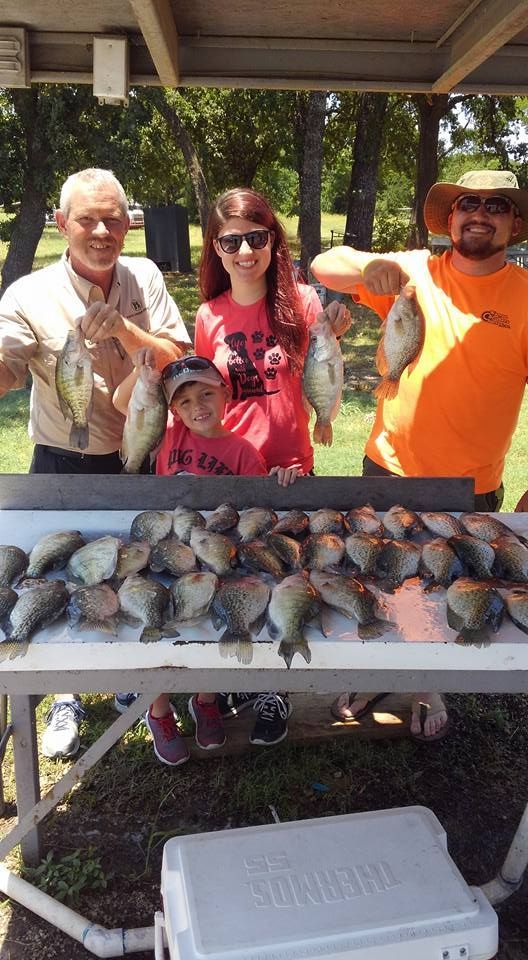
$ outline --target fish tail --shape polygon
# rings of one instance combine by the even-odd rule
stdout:
[[[397,396],[399,387],[399,379],[395,381],[385,377],[376,388],[374,391],[374,395],[379,399],[389,400],[393,399]]]
[[[179,622],[173,619],[168,619],[164,624],[161,631],[163,638],[176,638],[182,636],[177,628],[179,624]]]
[[[288,669],[291,668],[292,661],[295,653],[299,653],[307,663],[311,663],[311,651],[307,642],[303,636],[293,641],[281,641],[278,652],[280,656],[282,656]]]
[[[318,418],[314,426],[313,437],[315,444],[321,444],[327,446],[331,446],[333,441],[333,429],[331,423],[321,423]]]
[[[246,632],[238,634],[234,634],[227,628],[219,639],[219,650],[222,657],[227,658],[231,657],[235,658],[241,663],[247,665],[252,662],[253,654],[253,646],[250,633]]]
[[[89,438],[89,429],[87,424],[76,425],[75,423],[71,426],[70,437],[70,445],[81,450],[88,448]]]
[[[467,628],[461,630],[459,634],[456,638],[455,643],[461,645],[471,645],[479,647],[485,647],[490,646],[491,642],[489,631],[485,626],[484,628],[472,629]]]
[[[153,642],[161,639],[162,633],[160,629],[156,627],[152,626],[145,626],[141,634],[140,638],[140,642],[147,643]]]
[[[358,637],[362,640],[377,639],[387,632],[397,628],[397,626],[394,622],[377,619],[371,623],[365,624],[358,624]]]

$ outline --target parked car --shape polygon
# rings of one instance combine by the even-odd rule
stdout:
[[[131,204],[129,208],[130,226],[132,229],[136,228],[140,228],[144,227],[144,212],[142,207],[138,204]]]

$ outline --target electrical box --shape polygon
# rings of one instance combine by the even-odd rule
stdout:
[[[128,41],[126,37],[110,35],[106,36],[93,36],[93,92],[101,104],[128,106],[129,75],[128,58]]]

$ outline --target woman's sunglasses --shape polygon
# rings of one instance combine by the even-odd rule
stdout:
[[[517,211],[515,204],[509,197],[500,195],[485,197],[481,197],[478,195],[462,195],[455,200],[453,207],[467,213],[472,213],[477,211],[482,204],[489,215],[503,215],[509,213],[512,208]]]
[[[267,244],[271,231],[263,229],[261,230],[255,230],[244,234],[226,235],[217,237],[217,241],[224,253],[231,254],[238,252],[244,239],[251,249],[263,249]]]
[[[162,374],[162,379],[164,382],[184,374],[211,369],[218,373],[217,369],[213,363],[207,359],[202,357],[189,356],[176,360],[164,367]]]

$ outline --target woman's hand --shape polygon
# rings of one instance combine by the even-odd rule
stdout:
[[[351,325],[352,319],[349,311],[344,304],[335,300],[330,302],[317,318],[329,322],[336,337],[340,338],[345,334]]]
[[[271,468],[268,476],[277,475],[278,484],[286,487],[294,483],[298,476],[302,476],[303,472],[301,466],[293,466],[288,468],[284,468],[277,466]]]

